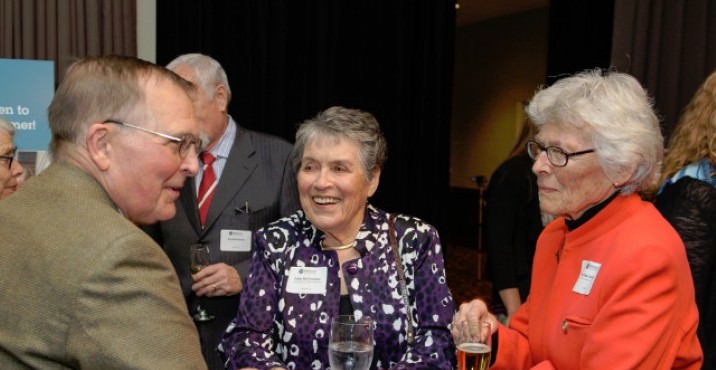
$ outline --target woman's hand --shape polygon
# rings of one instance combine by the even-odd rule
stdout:
[[[461,304],[458,311],[454,315],[451,332],[454,339],[458,339],[460,335],[459,330],[463,325],[467,324],[471,335],[475,336],[479,336],[479,329],[478,322],[484,320],[490,322],[491,335],[497,331],[498,326],[498,322],[495,316],[489,313],[488,309],[483,300],[475,299],[469,302]]]

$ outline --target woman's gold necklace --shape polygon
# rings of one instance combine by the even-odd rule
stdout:
[[[355,242],[356,241],[352,241],[351,243],[343,245],[329,247],[324,245],[324,240],[326,239],[324,239],[320,241],[320,245],[322,250],[326,250],[335,251],[348,249],[354,246]]]

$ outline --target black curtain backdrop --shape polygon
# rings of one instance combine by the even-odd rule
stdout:
[[[562,78],[584,70],[598,68],[609,69],[611,64],[612,32],[613,24],[614,0],[601,0],[597,2],[589,2],[569,0],[551,0],[549,12],[549,29],[547,75],[546,81],[549,85]]]
[[[704,79],[716,69],[716,7],[716,0],[606,0],[598,2],[582,2],[570,0],[551,0],[547,82],[551,83],[564,76],[584,69],[600,67],[633,74],[644,85],[651,96],[661,120],[662,132],[667,141],[682,111]]]
[[[618,0],[615,7],[613,55],[613,63],[618,69],[632,74],[642,81],[653,97],[662,119],[662,131],[668,139],[682,111],[706,77],[716,69],[716,0]]]
[[[157,63],[166,64],[177,55],[190,52],[201,52],[216,58],[227,70],[233,95],[229,110],[233,117],[245,127],[281,136],[293,142],[297,124],[331,105],[340,105],[369,111],[376,116],[388,140],[389,156],[378,191],[371,201],[374,205],[389,211],[405,212],[422,218],[441,229],[446,220],[447,211],[444,206],[449,191],[449,139],[455,18],[454,2],[443,0],[318,0],[314,1],[278,0],[157,0]]]

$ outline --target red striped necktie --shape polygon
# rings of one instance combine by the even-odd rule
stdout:
[[[214,171],[212,165],[216,158],[210,152],[202,152],[199,156],[203,164],[203,174],[199,188],[198,195],[198,204],[200,219],[202,227],[204,226],[208,212],[209,207],[214,194],[214,191],[218,182]]]

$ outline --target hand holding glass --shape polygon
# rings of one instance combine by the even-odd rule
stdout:
[[[191,262],[190,269],[192,274],[196,274],[203,268],[209,265],[209,249],[207,244],[195,244],[190,246],[190,258]],[[198,322],[203,322],[213,320],[214,316],[209,313],[199,305],[197,305],[196,312],[192,317]]]
[[[456,340],[457,352],[458,370],[485,370],[489,368],[491,356],[491,329],[489,321],[477,321],[477,327],[470,330],[467,322],[463,321],[458,329],[460,334]]]
[[[349,315],[340,315],[332,319],[329,343],[329,359],[331,370],[368,370],[371,364],[373,355],[373,323],[370,317],[364,317],[358,321],[354,320],[353,316]]]

